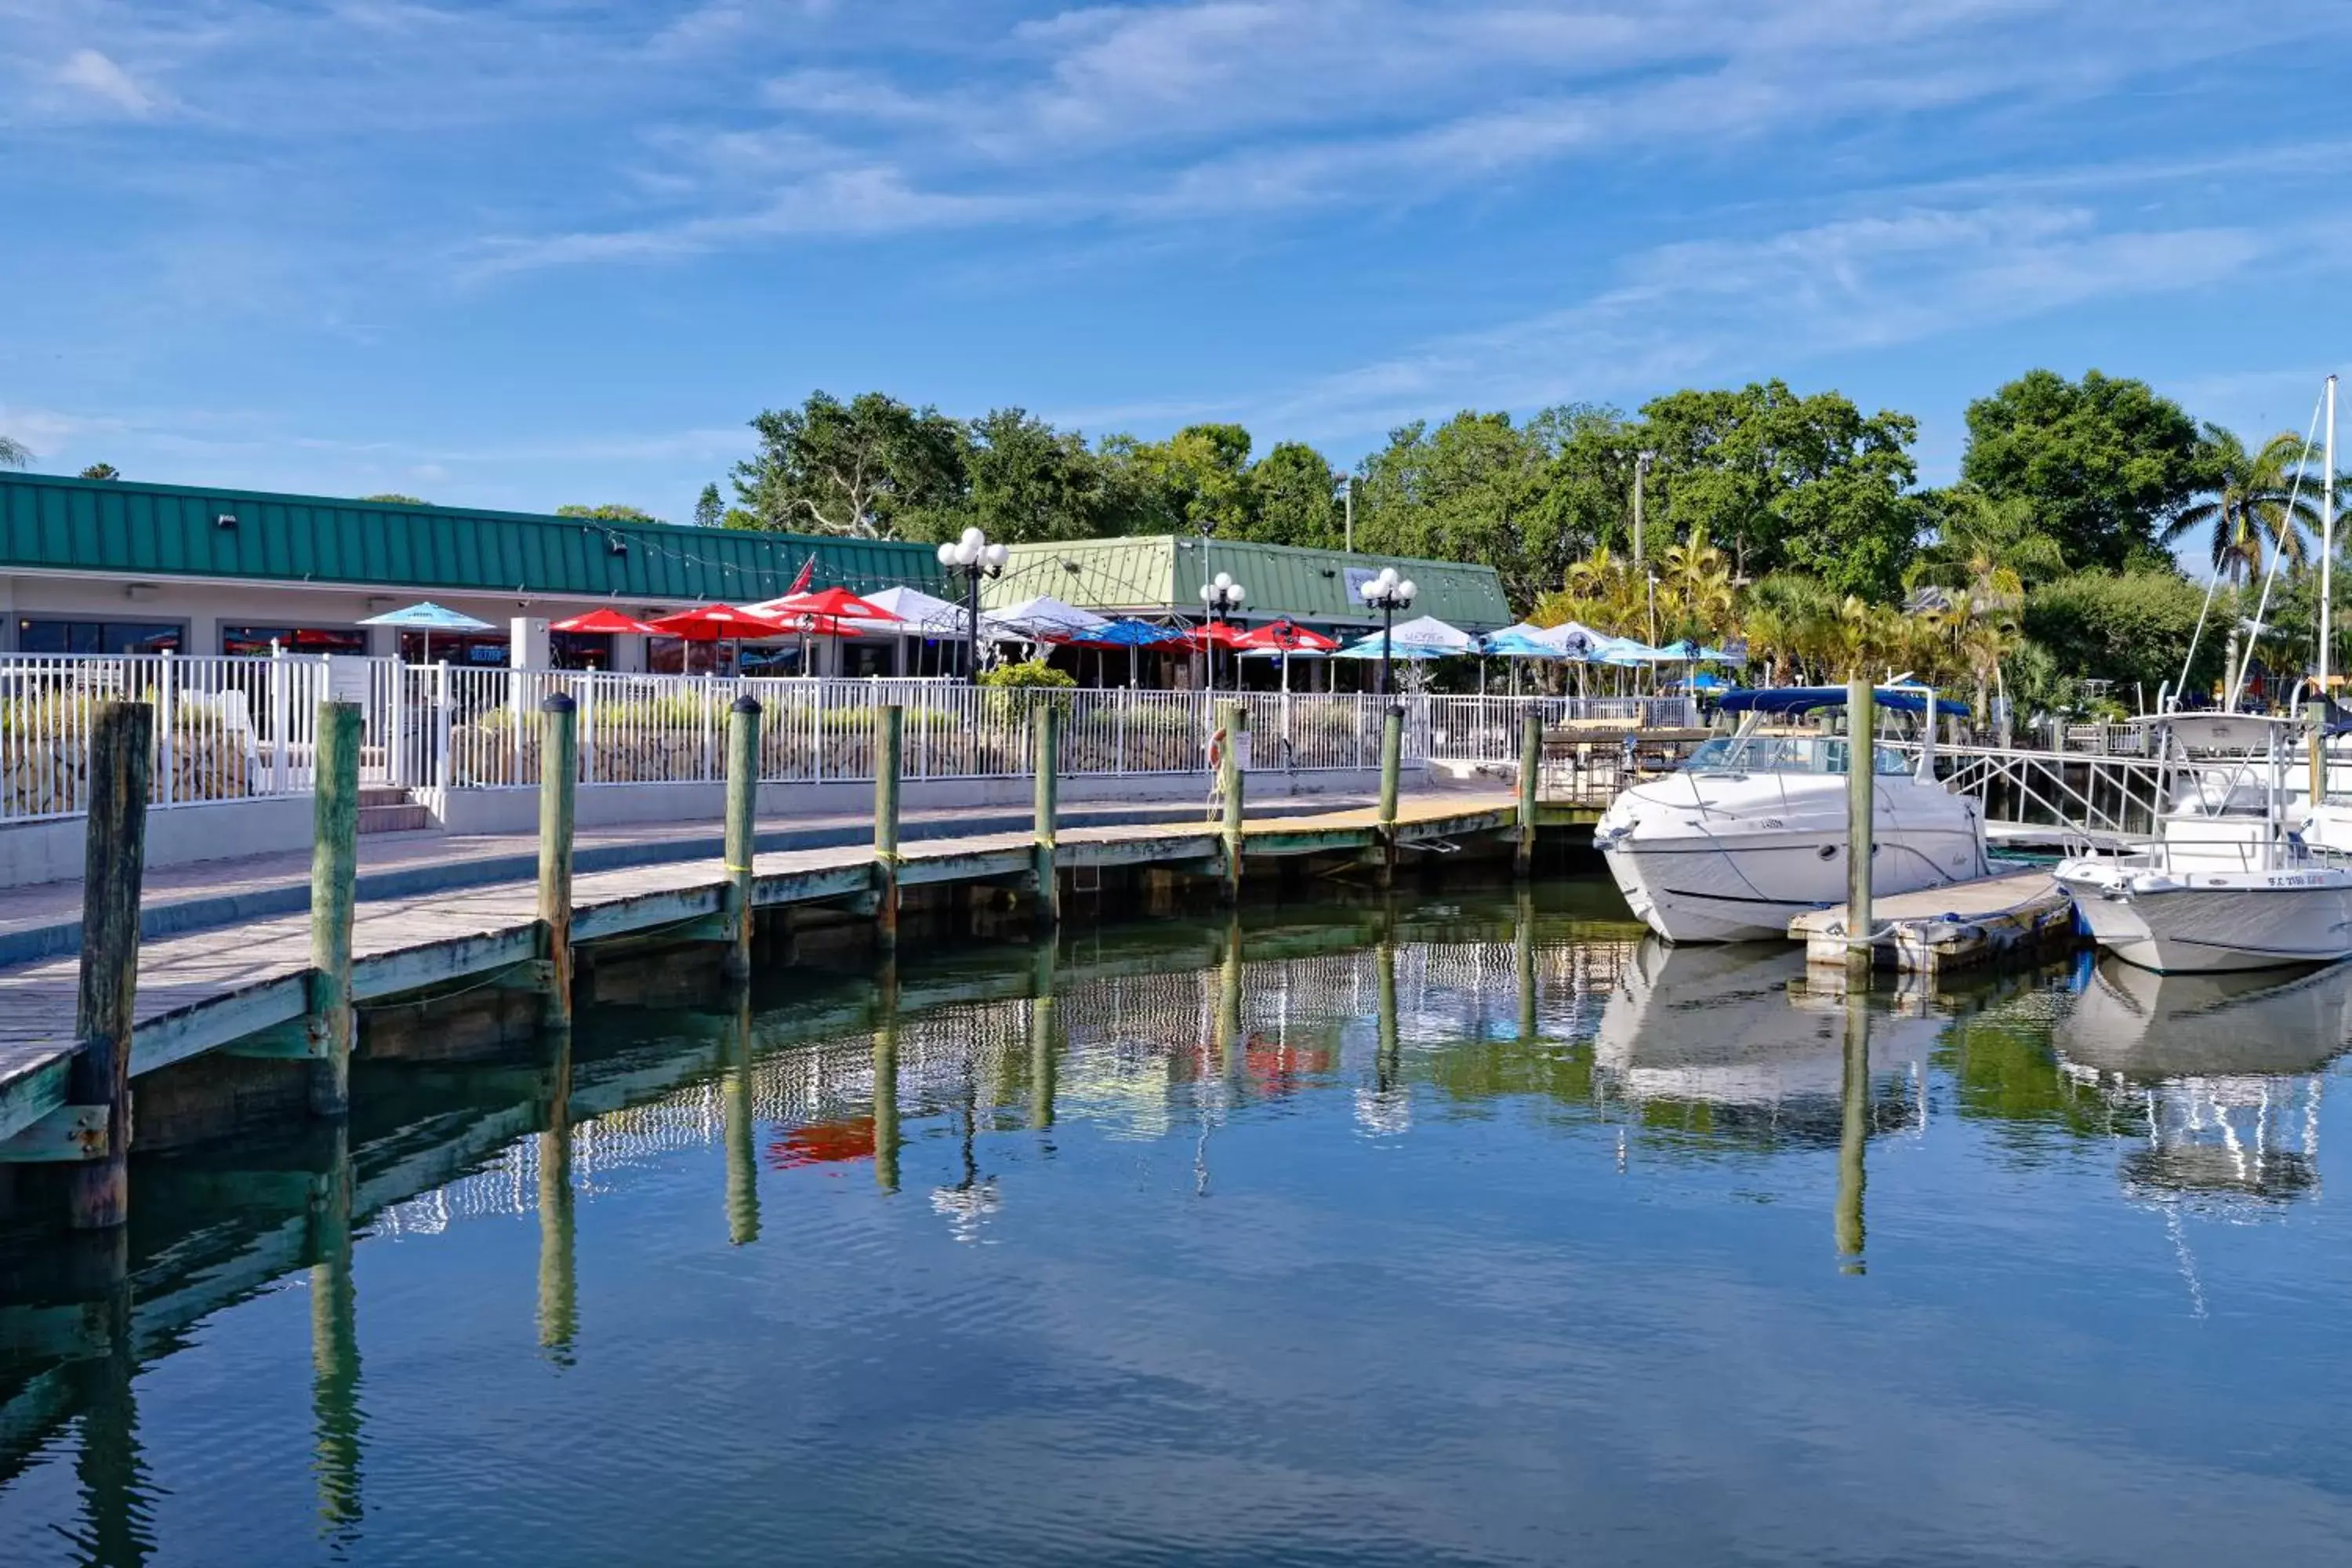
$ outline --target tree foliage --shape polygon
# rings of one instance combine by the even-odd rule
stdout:
[[[880,393],[862,393],[846,404],[819,390],[796,408],[763,411],[751,423],[761,443],[757,454],[731,471],[745,525],[764,529],[860,537],[920,536],[923,515],[953,507],[963,488],[967,437],[964,427],[929,406],[919,410]]]
[[[88,465],[79,471],[79,477],[87,480],[110,481],[121,479],[120,471],[112,464],[100,461]]]
[[[377,503],[422,507],[429,504],[421,499],[411,495],[396,492],[381,492],[357,498],[363,501]]]
[[[2040,525],[2076,566],[2123,567],[2137,547],[2146,547],[2204,482],[2207,467],[2197,425],[2181,408],[2138,380],[2107,377],[2094,369],[2076,383],[2039,368],[1968,406],[1969,440],[1961,468],[1962,479],[1995,500],[2022,499],[2033,504]]]
[[[604,503],[593,505],[569,503],[556,507],[555,516],[601,521],[645,523],[658,522],[662,521],[636,507],[619,503]]]
[[[0,433],[0,468],[22,468],[28,465],[34,455],[31,449],[19,441]]]
[[[2060,670],[2078,675],[2095,675],[2143,689],[2151,704],[2161,684],[2178,683],[2206,599],[2203,588],[2176,573],[2161,571],[2111,572],[2101,569],[2058,579],[2027,593],[2021,623],[2027,635],[2050,654]],[[2223,658],[2222,605],[2219,605],[2199,642],[2198,662],[2190,669],[2189,689],[2198,691],[2218,677]]]

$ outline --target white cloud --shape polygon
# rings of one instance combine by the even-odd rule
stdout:
[[[55,79],[62,85],[103,100],[133,118],[148,118],[161,107],[161,100],[133,79],[119,64],[96,49],[85,47],[76,50],[58,69]]]

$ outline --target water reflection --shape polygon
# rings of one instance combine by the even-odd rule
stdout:
[[[302,1269],[309,1283],[313,1531],[351,1552],[389,1527],[380,1449],[366,1513],[354,1237],[435,1237],[479,1215],[535,1216],[539,1258],[534,1329],[547,1359],[604,1375],[641,1350],[618,1331],[627,1270],[594,1270],[582,1302],[575,1206],[700,1151],[693,1212],[705,1217],[723,1179],[727,1235],[746,1274],[782,1253],[804,1262],[829,1241],[809,1183],[870,1160],[874,1176],[828,1189],[832,1215],[854,1202],[871,1247],[924,1244],[968,1267],[991,1255],[940,1241],[1034,1245],[1081,1182],[1099,1214],[1177,1194],[1209,1192],[1213,1153],[1225,1190],[1251,1195],[1284,1178],[1280,1141],[1332,1132],[1360,1158],[1381,1158],[1384,1200],[1411,1201],[1422,1148],[1475,1157],[1478,1136],[1540,1141],[1545,1196],[1623,1160],[1629,1192],[1665,1173],[1723,1238],[1778,1247],[1821,1278],[1837,1268],[1914,1286],[1930,1274],[1903,1221],[1908,1152],[1992,1163],[2057,1213],[2111,1215],[2144,1237],[2160,1212],[2194,1309],[2203,1310],[2200,1222],[2281,1215],[2318,1194],[2324,1078],[2352,1031],[2352,973],[2174,981],[2107,966],[1888,997],[1809,974],[1792,948],[1672,949],[1526,892],[1443,902],[1403,896],[1353,909],[1254,910],[1202,928],[1161,921],[833,975],[807,972],[706,1015],[609,1014],[557,1044],[554,1066],[375,1078],[349,1134],[291,1159],[242,1149],[143,1172],[142,1219],[121,1261],[68,1294],[87,1327],[68,1344],[0,1287],[0,1559],[8,1556],[11,1489],[28,1462],[70,1454],[79,1520],[50,1521],[88,1562],[142,1562],[153,1550],[155,1482],[131,1374],[189,1342],[188,1327]],[[1580,1246],[1612,1262],[1651,1262],[1679,1220],[1666,1212],[1592,1242],[1550,1207],[1497,1205],[1476,1218],[1530,1253]],[[1804,1192],[1803,1229],[1790,1241],[1727,1205],[1781,1178]],[[1200,1236],[1246,1222],[1252,1204],[1198,1205]],[[1320,1266],[1378,1270],[1382,1258],[1349,1256]],[[1991,1136],[1932,1142],[1959,1121]],[[392,1358],[371,1361],[379,1405]],[[561,1386],[579,1398],[597,1378],[572,1374]],[[923,1202],[883,1205],[905,1182]]]

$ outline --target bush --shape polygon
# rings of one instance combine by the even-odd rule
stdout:
[[[1042,659],[1032,659],[1022,663],[1001,665],[984,671],[980,675],[980,685],[989,688],[1015,689],[1075,689],[1077,683],[1074,676],[1050,666]]]

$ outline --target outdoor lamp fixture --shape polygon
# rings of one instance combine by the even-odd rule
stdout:
[[[991,542],[979,527],[968,527],[958,540],[939,545],[937,560],[950,574],[961,573],[966,579],[970,657],[969,678],[973,684],[978,682],[980,663],[980,580],[984,576],[992,578],[1001,575],[1010,552],[1003,543]]]
[[[1402,579],[1393,567],[1384,567],[1380,574],[1361,585],[1360,595],[1368,608],[1381,612],[1384,621],[1378,690],[1384,694],[1391,689],[1393,624],[1396,611],[1410,606],[1417,595],[1417,585],[1409,579]]]
[[[1199,591],[1212,626],[1239,610],[1245,598],[1245,589],[1227,574],[1219,572],[1211,583],[1203,584]],[[1206,648],[1208,684],[1210,689],[1214,690],[1215,638],[1212,636],[1208,640]]]

